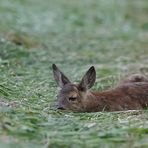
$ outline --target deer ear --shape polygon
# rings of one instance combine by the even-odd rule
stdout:
[[[89,69],[84,76],[81,81],[79,85],[80,90],[85,91],[88,89],[89,89],[94,85],[96,78],[96,72],[94,66],[90,67]]]
[[[55,80],[59,86],[59,87],[63,87],[65,84],[70,83],[71,83],[67,77],[63,74],[55,64],[52,65],[53,73]]]

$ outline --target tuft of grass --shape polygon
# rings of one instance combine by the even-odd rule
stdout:
[[[53,79],[51,67],[52,63],[56,63],[73,82],[79,82],[82,76],[91,65],[95,65],[97,72],[97,78],[94,90],[100,90],[108,89],[115,86],[120,79],[129,74],[138,72],[148,74],[148,62],[147,58],[148,54],[148,41],[147,21],[148,9],[147,0],[136,0],[132,1],[124,0],[97,0],[74,0],[46,0],[42,1],[38,0],[16,0],[12,2],[8,0],[1,0],[0,3],[0,38],[0,147],[12,148],[21,147],[76,147],[80,148],[85,147],[97,147],[108,148],[120,147],[124,148],[131,147],[148,147],[148,111],[142,111],[113,112],[109,113],[102,112],[94,113],[79,113],[63,112],[56,110],[55,106],[56,102],[57,88],[56,84]]]

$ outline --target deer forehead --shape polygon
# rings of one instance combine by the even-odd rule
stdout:
[[[71,97],[76,98],[78,95],[78,93],[74,91],[70,92],[69,91],[68,96]]]
[[[74,95],[78,93],[78,90],[76,85],[70,84],[65,85],[62,89],[61,92],[63,94],[65,94]]]

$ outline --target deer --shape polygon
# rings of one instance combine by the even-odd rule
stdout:
[[[53,63],[52,67],[54,78],[57,84],[60,88],[60,89],[57,96],[57,109],[70,111],[75,112],[103,112],[101,111],[110,112],[119,111],[136,110],[140,110],[147,109],[148,107],[148,79],[145,75],[141,74],[133,74],[129,76],[121,81],[119,83],[116,87],[107,90],[101,91],[93,91],[89,89],[94,85],[96,78],[96,71],[94,66],[91,66],[85,74],[81,80],[79,84],[73,84],[58,67],[54,64]]]

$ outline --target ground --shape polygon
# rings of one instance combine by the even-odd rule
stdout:
[[[148,22],[147,18],[148,14],[148,4],[147,0],[96,0],[43,0],[1,0],[0,3],[0,94],[0,147],[5,148],[33,147],[37,148],[44,147],[67,147],[78,148],[89,147],[113,148],[117,147],[126,148],[144,148],[148,147],[148,111],[139,111],[117,112],[107,113],[103,112],[91,113],[75,113],[63,111],[59,111],[55,109],[57,90],[57,86],[53,78],[51,66],[55,62],[73,82],[79,82],[87,69],[92,65],[96,66],[97,75],[97,79],[93,90],[102,90],[111,88],[115,86],[119,80],[132,73],[141,73],[148,74]]]

